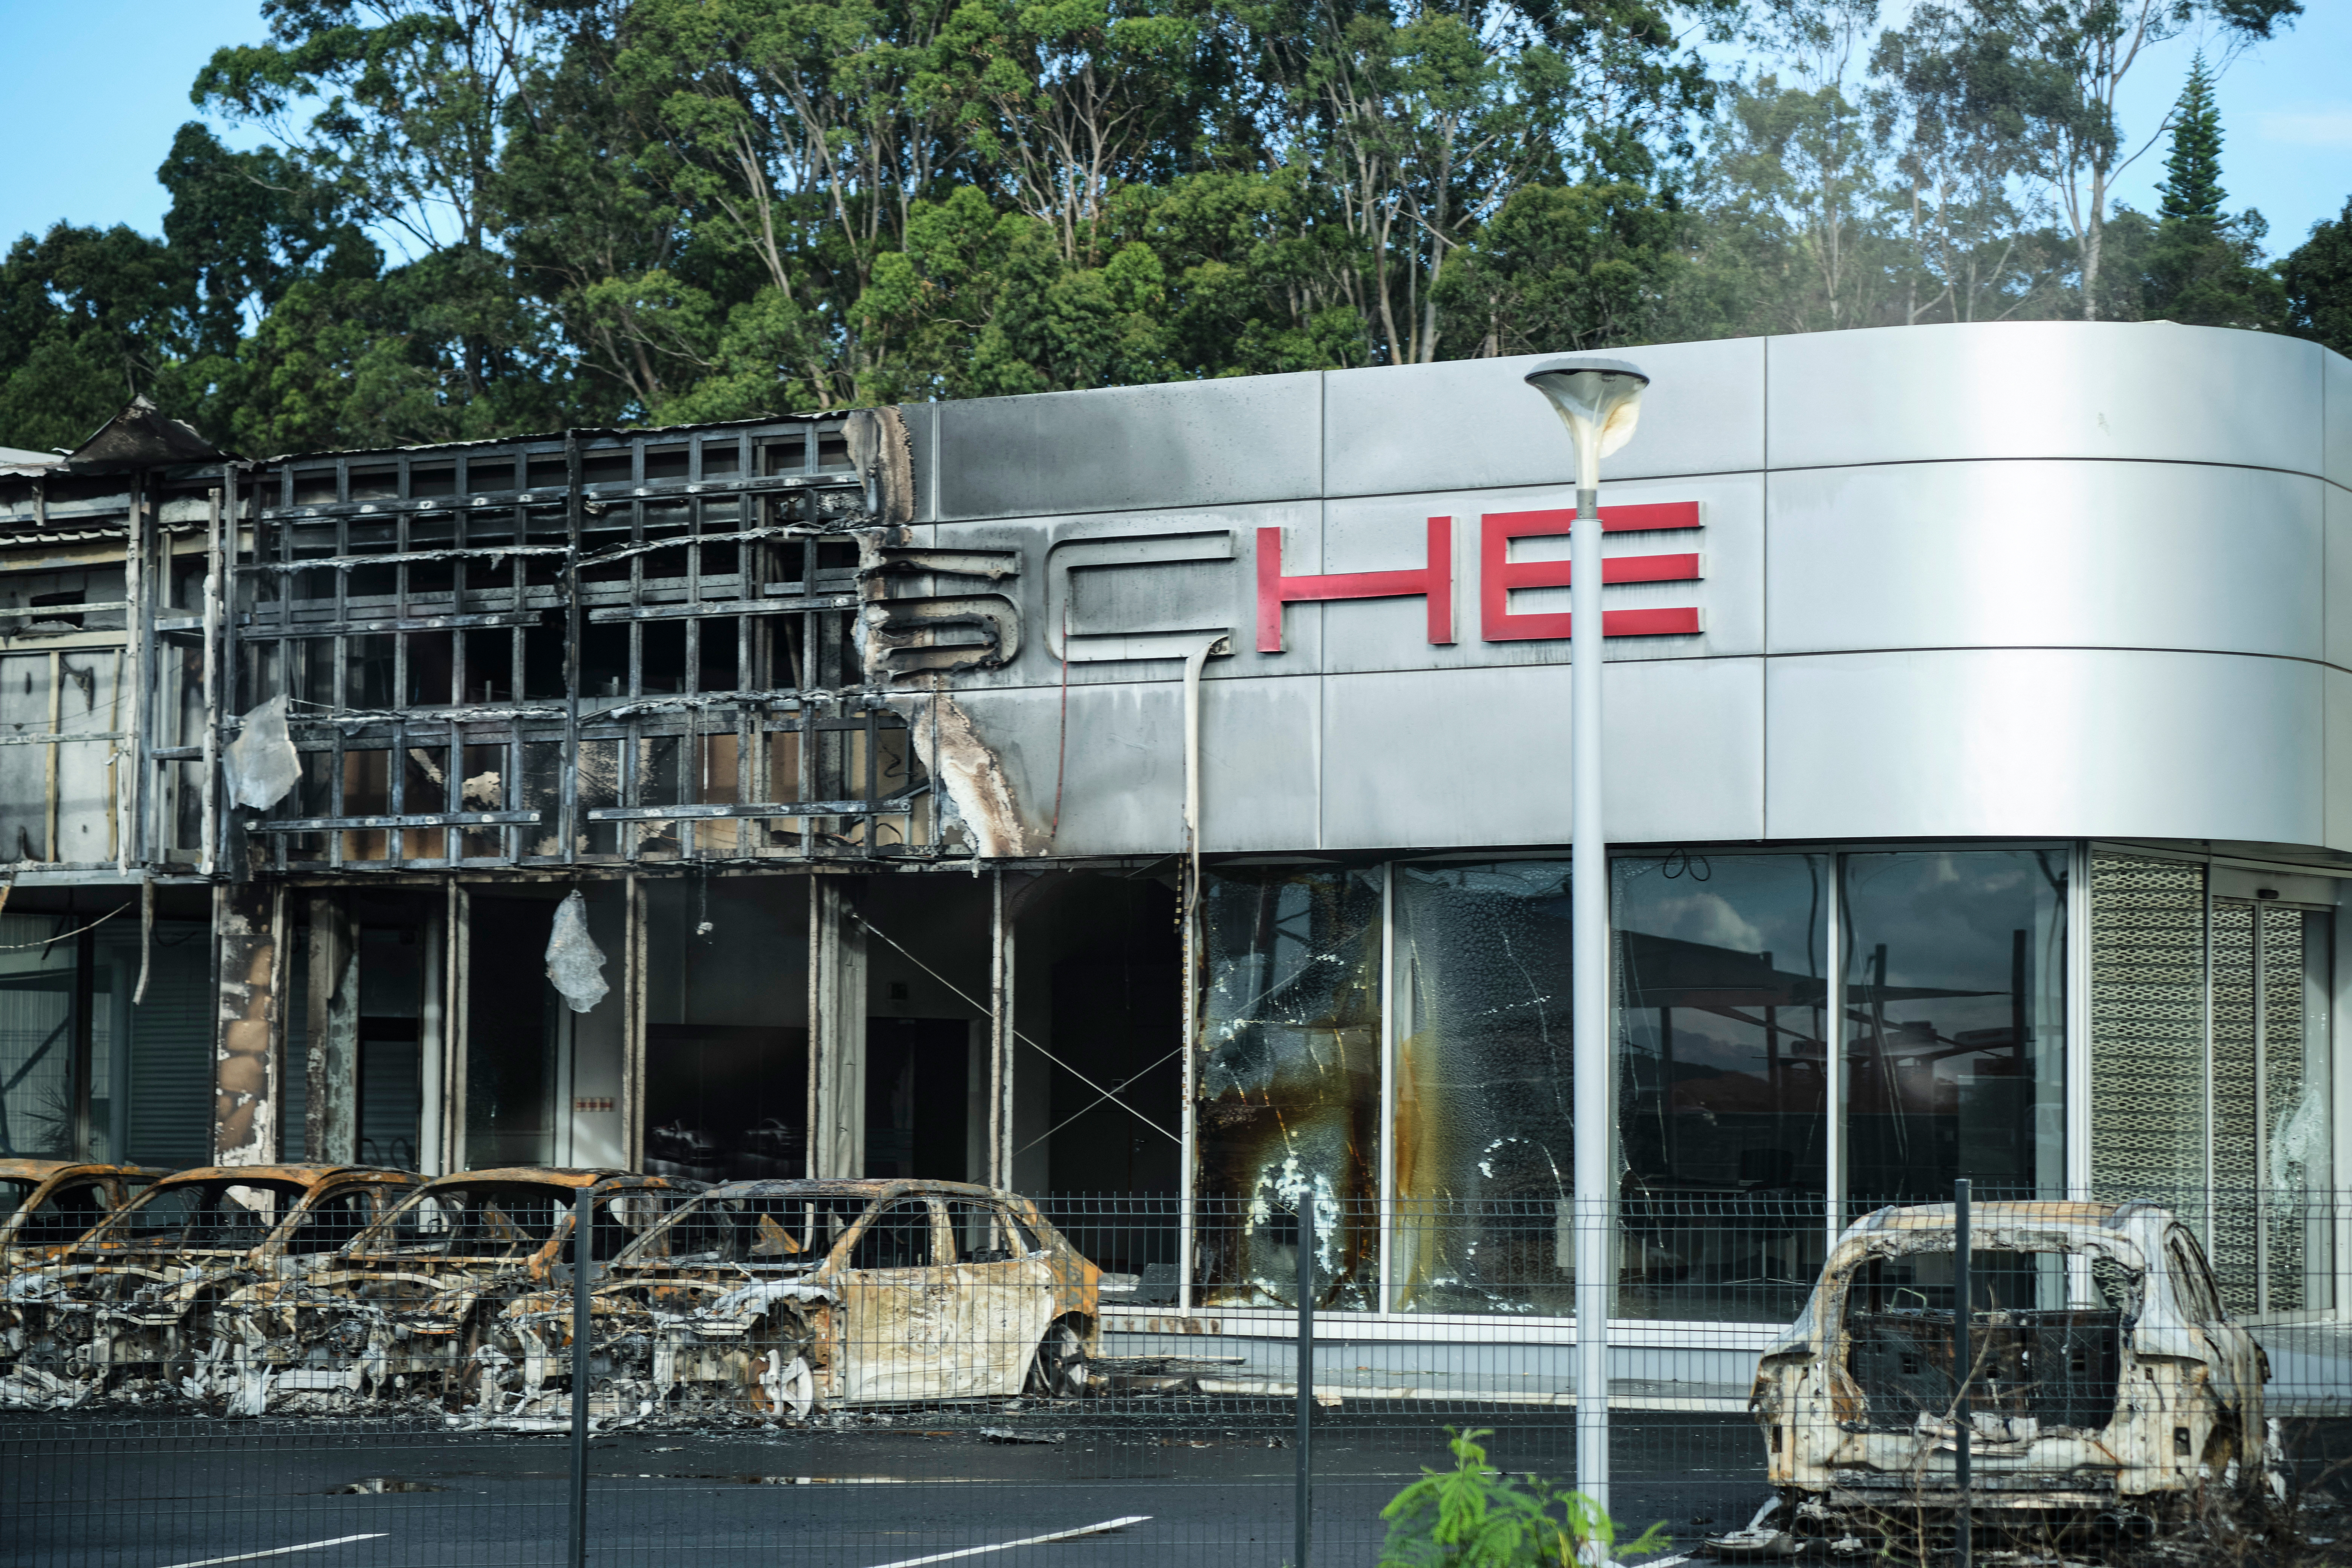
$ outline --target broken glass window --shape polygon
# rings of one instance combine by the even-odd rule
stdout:
[[[1394,1114],[1396,1215],[1391,1263],[1392,1306],[1401,1310],[1570,1313],[1573,1310],[1573,1236],[1569,1215],[1573,1173],[1570,907],[1569,862],[1547,860],[1395,868],[1397,1046]]]
[[[1296,1304],[1300,1206],[1311,1205],[1319,1305],[1370,1308],[1377,1287],[1377,1186],[1380,1158],[1381,872],[1287,866],[1225,868],[1205,877],[1201,914],[1203,963],[1197,1060],[1198,1279],[1213,1304]]]

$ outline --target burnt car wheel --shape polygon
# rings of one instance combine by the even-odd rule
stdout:
[[[814,1372],[804,1356],[788,1350],[769,1349],[758,1381],[770,1414],[795,1421],[805,1421],[815,1407]]]
[[[1065,1319],[1051,1325],[1041,1341],[1033,1360],[1024,1392],[1035,1395],[1053,1397],[1074,1397],[1085,1393],[1088,1372],[1083,1343],[1075,1327]]]

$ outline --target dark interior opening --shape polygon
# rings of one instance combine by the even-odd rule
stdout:
[[[647,1027],[645,1168],[648,1173],[709,1181],[794,1177],[806,1174],[807,1032],[802,1027],[650,1023]]]
[[[971,1095],[971,1025],[961,1019],[886,1017],[870,1019],[867,1026],[866,1176],[962,1181],[970,1170],[968,1142]]]

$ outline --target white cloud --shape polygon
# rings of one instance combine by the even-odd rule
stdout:
[[[2308,110],[2267,111],[2256,116],[2260,133],[2267,141],[2300,145],[2352,149],[2352,106],[2337,106]]]

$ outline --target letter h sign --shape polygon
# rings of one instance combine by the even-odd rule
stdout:
[[[1427,598],[1427,641],[1435,646],[1454,643],[1451,517],[1427,519],[1427,558],[1423,567],[1394,571],[1289,576],[1282,572],[1280,527],[1257,530],[1257,649],[1267,654],[1284,652],[1283,610],[1288,603],[1420,595]],[[1481,640],[1489,641],[1558,639],[1570,637],[1569,613],[1515,613],[1508,607],[1511,590],[1569,586],[1570,567],[1566,560],[1510,561],[1510,540],[1567,534],[1575,520],[1572,510],[1544,510],[1485,514],[1480,518],[1479,588]],[[1702,525],[1696,501],[1610,506],[1600,509],[1603,532],[1696,531]],[[1612,556],[1604,562],[1603,583],[1696,582],[1701,578],[1700,555],[1689,552]],[[1607,637],[1685,635],[1700,631],[1699,610],[1687,606],[1606,609],[1602,625]]]
[[[1453,644],[1452,518],[1437,516],[1427,521],[1427,555],[1425,568],[1291,577],[1282,574],[1280,526],[1261,527],[1257,531],[1256,566],[1258,584],[1257,649],[1264,653],[1284,652],[1283,607],[1289,603],[1420,595],[1427,597],[1428,642],[1436,645]]]

